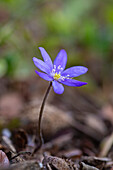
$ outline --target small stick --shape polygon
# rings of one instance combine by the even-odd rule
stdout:
[[[18,153],[10,159],[10,161],[21,155],[25,155],[26,154],[31,155],[31,152],[27,151],[22,151]]]

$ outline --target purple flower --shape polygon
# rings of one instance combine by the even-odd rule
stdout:
[[[89,70],[85,67],[81,66],[74,66],[69,68],[65,70],[64,71],[67,61],[67,54],[65,50],[64,49],[60,50],[60,51],[54,61],[54,63],[52,63],[51,59],[48,54],[43,47],[39,47],[39,49],[41,53],[44,60],[43,62],[42,60],[35,58],[37,57],[33,57],[33,61],[36,67],[37,67],[44,72],[35,71],[40,77],[48,81],[52,81],[52,85],[55,92],[55,93],[60,94],[62,94],[64,90],[64,88],[62,84],[69,86],[73,86],[78,87],[88,84],[86,82],[82,82],[71,78],[79,76],[86,73]]]

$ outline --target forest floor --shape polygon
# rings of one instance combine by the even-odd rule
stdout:
[[[91,93],[85,91],[81,88],[76,88],[66,87],[63,95],[54,94],[52,89],[50,93],[44,109],[42,127],[44,142],[41,149],[36,152],[37,153],[32,154],[37,145],[39,141],[37,131],[38,119],[40,106],[45,92],[49,83],[39,79],[34,79],[23,81],[19,81],[2,78],[0,81],[0,130],[1,133],[0,138],[0,170],[6,169],[9,170],[19,169],[24,170],[36,170],[34,169],[43,170],[41,169],[50,170],[113,170],[113,98],[111,93],[112,89],[109,88],[103,95],[102,89],[98,89],[95,93],[91,94]],[[107,99],[105,98],[107,93]]]

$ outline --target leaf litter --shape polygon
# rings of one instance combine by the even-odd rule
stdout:
[[[38,117],[38,113],[42,96],[44,90],[45,84],[43,83],[39,86],[40,85],[35,86],[35,91],[32,83],[35,80],[29,80],[24,83],[20,81],[21,82],[12,82],[8,80],[3,85],[1,80],[1,86],[4,85],[4,91],[1,92],[0,99],[1,103],[0,104],[0,128],[1,132],[0,145],[1,154],[3,154],[3,158],[7,160],[6,162],[7,166],[0,167],[0,169],[23,169],[34,169],[43,170],[41,169],[49,170],[91,170],[112,170],[113,164],[113,147],[112,132],[113,126],[112,119],[110,119],[109,114],[111,117],[111,110],[107,117],[107,106],[108,104],[104,105],[100,104],[97,99],[95,101],[90,95],[83,92],[79,90],[70,89],[66,89],[64,94],[60,97],[53,94],[49,98],[48,102],[45,107],[44,112],[42,127],[44,138],[44,143],[41,149],[32,156],[32,153],[38,142],[38,138],[36,136],[36,130]],[[15,103],[10,101],[11,103],[11,110],[8,105],[11,95],[15,101]],[[3,164],[3,159],[1,159],[0,163]],[[37,79],[35,83],[40,83]],[[20,90],[24,91],[25,87],[25,93]],[[109,104],[112,106],[112,103]],[[7,101],[5,104],[5,100]]]

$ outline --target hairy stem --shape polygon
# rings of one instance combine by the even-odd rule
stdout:
[[[35,148],[34,153],[41,148],[41,147],[43,143],[42,131],[41,126],[43,112],[45,104],[47,98],[49,93],[52,86],[52,82],[51,81],[48,87],[42,102],[39,114],[38,127],[39,139],[39,143],[37,147]]]

